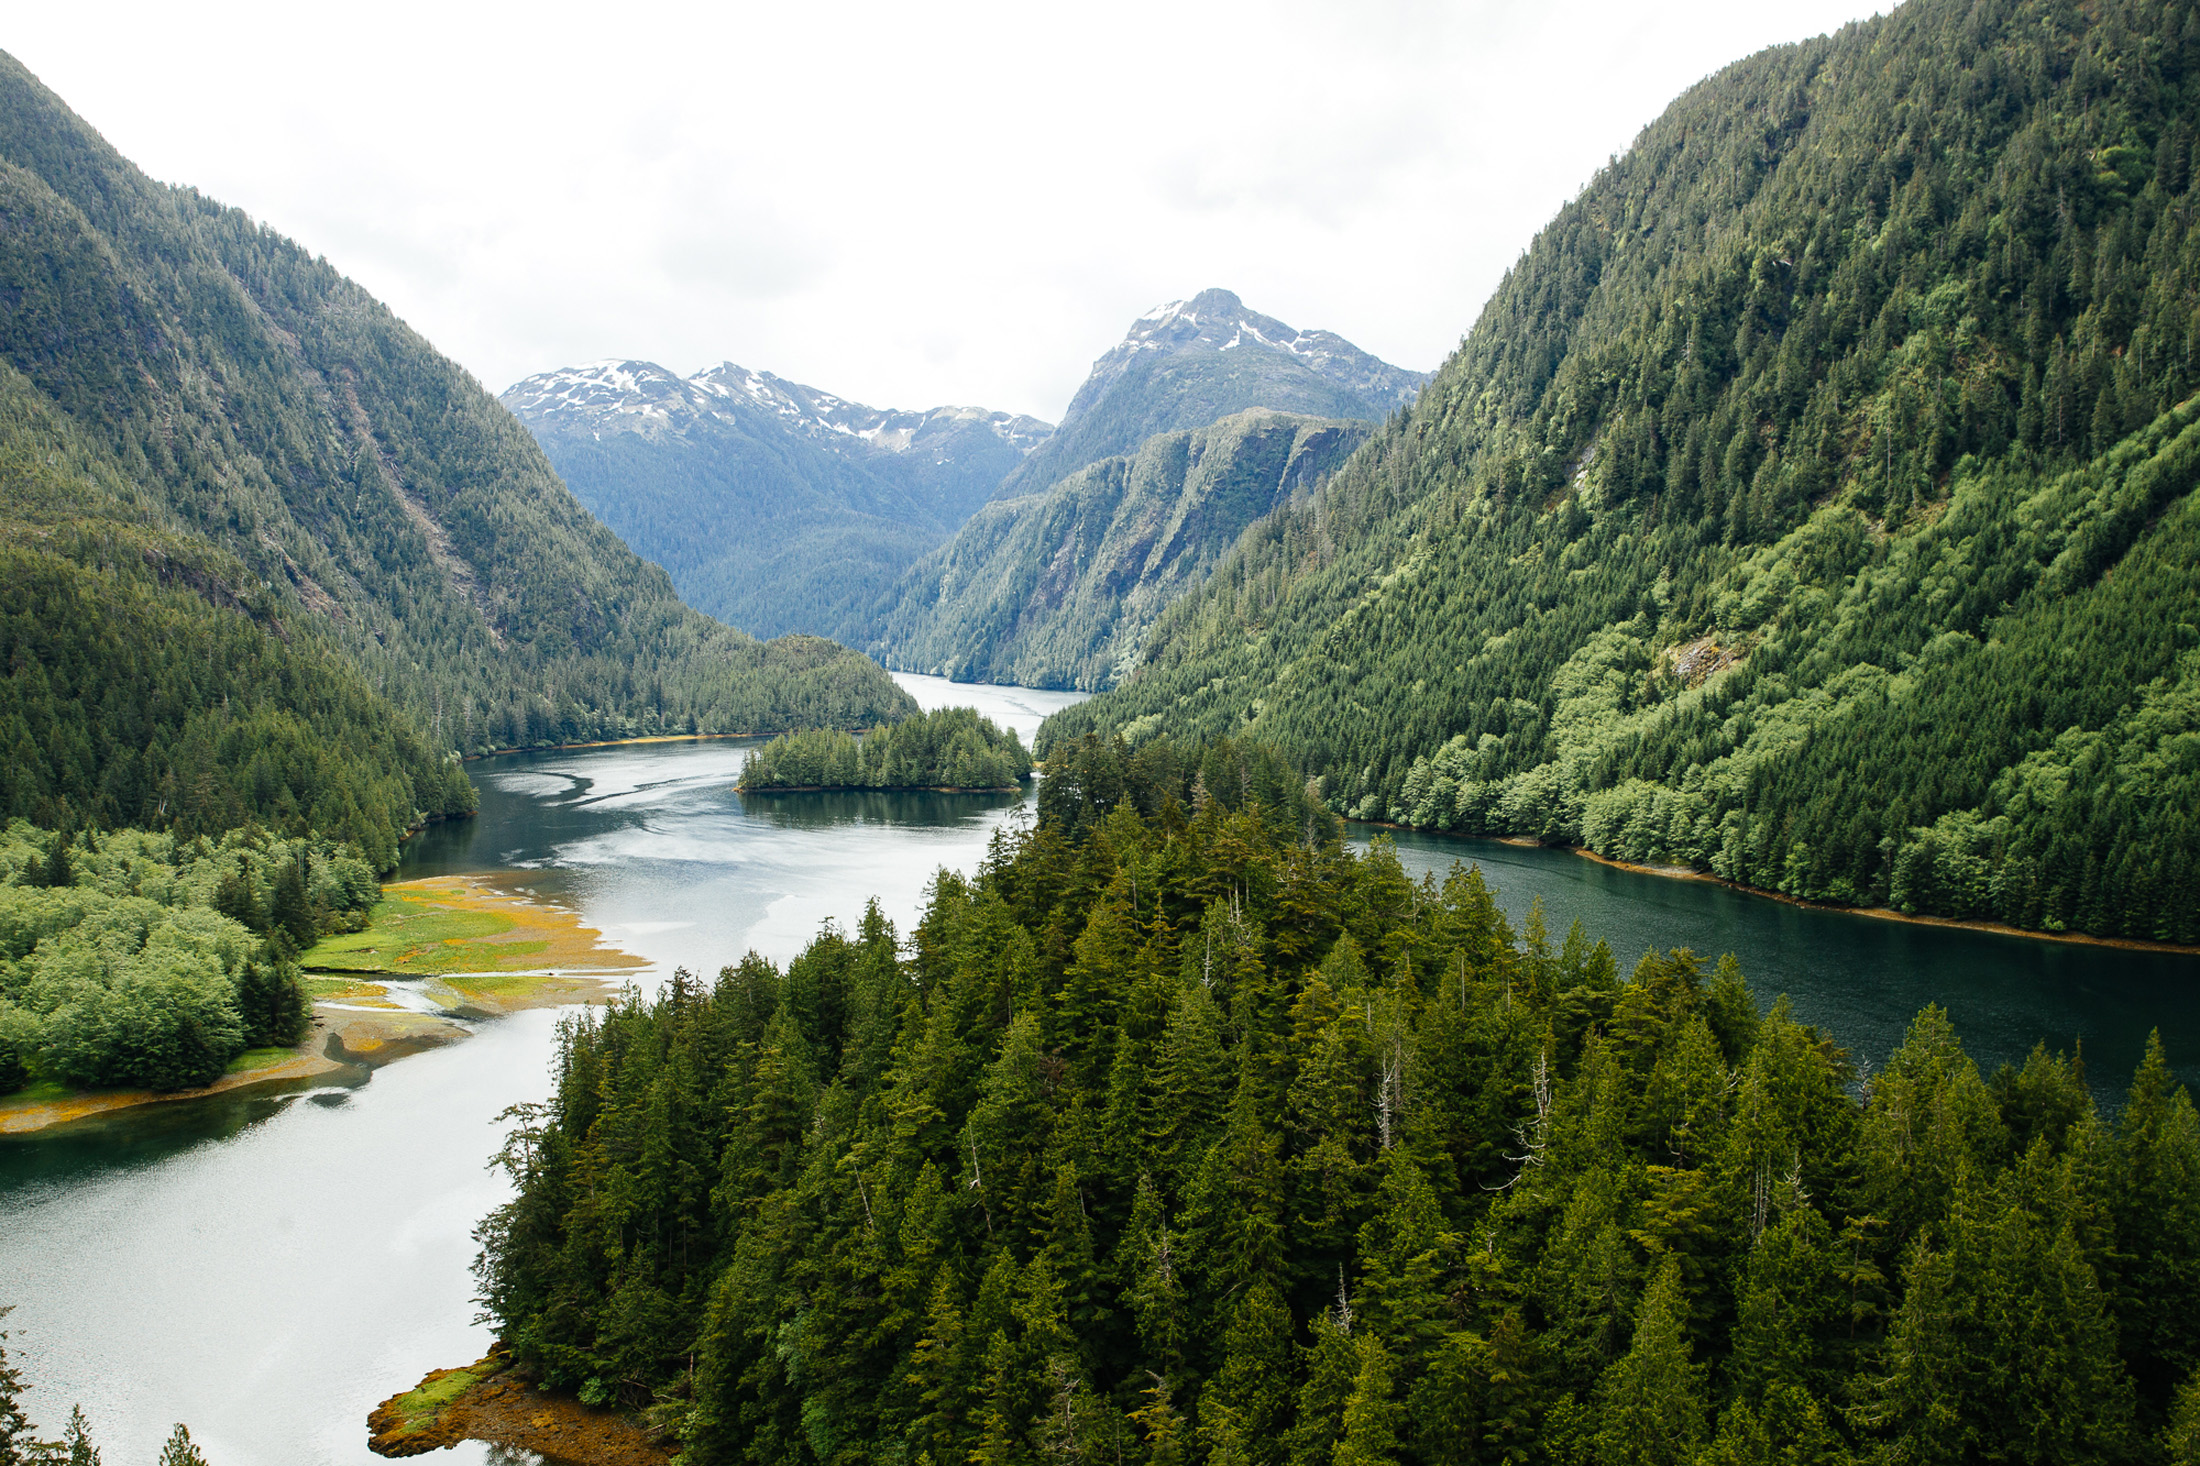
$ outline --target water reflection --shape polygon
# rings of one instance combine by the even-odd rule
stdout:
[[[1710,882],[1678,880],[1614,867],[1572,853],[1490,840],[1399,832],[1391,836],[1402,864],[1415,875],[1434,873],[1440,881],[1456,859],[1480,865],[1517,929],[1538,897],[1555,942],[1577,918],[1591,938],[1607,939],[1625,970],[1649,947],[1689,947],[1709,957],[1733,951],[1761,1001],[1788,994],[1798,1017],[1821,1027],[1858,1057],[1877,1066],[1897,1046],[1919,1007],[1936,1002],[1948,1009],[1967,1050],[1988,1073],[2003,1062],[2020,1064],[2036,1042],[2068,1052],[2082,1046],[2096,1095],[2111,1104],[2125,1089],[2151,1029],[2159,1028],[2180,1078],[2200,1088],[2200,957],[2047,941],[1802,907]],[[1355,843],[1367,845],[1374,832],[1355,825]]]

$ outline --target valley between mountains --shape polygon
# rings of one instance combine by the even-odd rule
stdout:
[[[544,369],[495,394],[324,257],[191,187],[155,182],[11,56],[0,64],[0,1093],[0,1280],[27,1301],[0,1361],[0,1464],[99,1461],[95,1438],[173,1466],[363,1457],[437,1448],[716,1466],[1747,1466],[2200,1462],[2200,1116],[2188,1092],[2200,910],[2200,13],[2194,0],[1908,0],[1879,16],[1728,63],[1681,93],[1542,227],[1433,371],[1397,365],[1212,286],[1130,318],[1053,421],[976,404],[878,408],[749,364],[610,358]],[[429,1052],[370,1082],[346,1040]]]

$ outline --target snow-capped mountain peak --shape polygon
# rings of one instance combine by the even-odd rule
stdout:
[[[1031,417],[966,406],[943,406],[920,412],[874,408],[728,360],[683,378],[652,362],[609,359],[539,374],[509,387],[500,400],[532,427],[551,432],[638,433],[647,436],[682,433],[714,420],[753,424],[759,416],[786,430],[843,451],[905,453],[933,446],[944,436],[981,426],[1018,453],[1026,453],[1049,436],[1052,426]]]
[[[1212,287],[1191,298],[1158,305],[1137,318],[1122,341],[1094,363],[1092,373],[1065,415],[1065,424],[1096,403],[1135,361],[1152,354],[1265,350],[1293,360],[1332,383],[1390,408],[1410,402],[1429,375],[1395,367],[1365,352],[1331,331],[1302,331],[1246,307],[1234,292]]]

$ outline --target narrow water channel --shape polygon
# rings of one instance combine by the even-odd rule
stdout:
[[[324,1080],[295,1092],[154,1107],[0,1146],[0,1304],[12,1303],[10,1351],[33,1386],[31,1413],[49,1431],[81,1401],[112,1466],[151,1461],[175,1420],[187,1420],[215,1466],[364,1466],[367,1410],[429,1369],[476,1358],[490,1338],[472,1319],[471,1226],[506,1194],[484,1163],[499,1143],[498,1113],[545,1093],[554,1013],[534,1011],[482,1024],[474,1039],[335,1084]],[[432,829],[408,848],[401,876],[518,869],[538,896],[575,907],[614,944],[650,960],[646,984],[682,965],[709,974],[750,948],[784,960],[828,918],[852,924],[872,895],[904,931],[940,866],[972,869],[1017,796],[873,795],[743,800],[731,786],[750,745],[734,741],[654,744],[504,757],[472,766],[483,800],[478,819]],[[2150,1026],[2160,1025],[2188,1082],[2200,1079],[2200,961],[1867,920],[1602,866],[1572,855],[1482,841],[1399,835],[1397,851],[1409,870],[1443,873],[1455,858],[1479,862],[1517,924],[1539,896],[1555,939],[1577,917],[1628,965],[1650,944],[1736,952],[1762,997],[1790,993],[1800,1014],[1877,1064],[1923,1002],[1944,1002],[1983,1065],[2021,1059],[2034,1042],[2082,1043],[2103,1097],[2121,1088]],[[973,703],[1030,737],[1041,718],[1076,695],[901,679],[926,706]],[[470,1445],[436,1460],[486,1463],[491,1453]]]

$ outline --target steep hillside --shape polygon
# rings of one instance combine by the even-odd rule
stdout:
[[[314,630],[313,619],[206,541],[162,529],[143,493],[9,366],[0,366],[0,678],[0,823],[20,816],[50,827],[141,825],[202,837],[254,822],[296,836],[312,829],[355,844],[378,870],[394,863],[400,836],[419,816],[470,812],[474,794],[463,773]]]
[[[649,362],[601,362],[529,377],[503,393],[502,401],[527,425],[574,493],[639,553],[665,567],[688,602],[759,635],[799,631],[850,637],[864,629],[871,606],[911,562],[955,531],[1050,429],[1035,419],[959,406],[910,413],[875,409],[728,362],[683,379]]]
[[[950,542],[921,561],[902,579],[873,651],[889,664],[966,680],[1087,689],[1108,686],[1132,660],[1156,616],[1177,597],[1200,584],[1248,524],[1319,481],[1366,438],[1372,424],[1249,410],[1196,430],[1157,434],[1132,454],[1102,459],[1040,492],[987,504]]]
[[[1036,447],[1000,487],[1001,498],[1033,493],[1102,458],[1130,454],[1155,434],[1204,426],[1253,407],[1328,418],[1381,420],[1412,401],[1428,375],[1390,366],[1329,331],[1302,331],[1248,309],[1231,291],[1210,288],[1191,299],[1159,307],[1134,323],[1126,338],[1096,362],[1052,437]]]
[[[853,654],[815,642],[765,646],[682,607],[664,573],[642,562],[568,495],[527,433],[470,378],[324,261],[192,191],[153,184],[9,58],[0,58],[0,358],[113,480],[149,528],[233,559],[287,619],[337,649],[369,686],[407,710],[438,749],[688,728],[761,729],[812,723],[867,723],[909,706],[878,669]]]
[[[1246,732],[1282,741],[1345,812],[1441,828],[1534,835],[1646,861],[1683,862],[1792,895],[2142,937],[2200,939],[2200,505],[2200,409],[2200,252],[2191,191],[2200,17],[2190,0],[2112,0],[2087,12],[2030,0],[1914,0],[1891,15],[1741,62],[1684,95],[1539,236],[1437,379],[1314,497],[1259,524],[1204,589],[1165,613],[1125,685],[1050,722],[1048,741],[1092,729]]]

